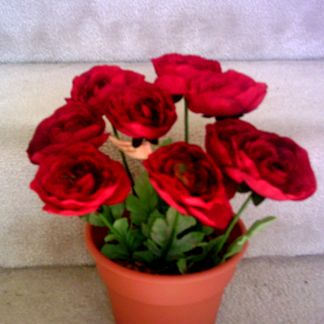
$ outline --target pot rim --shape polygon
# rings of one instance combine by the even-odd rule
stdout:
[[[150,281],[155,280],[164,283],[168,282],[173,283],[186,284],[186,282],[205,280],[209,277],[213,277],[217,273],[219,274],[226,271],[230,268],[234,268],[238,264],[240,260],[243,256],[248,246],[248,242],[245,243],[242,250],[237,254],[232,257],[224,263],[216,266],[210,269],[199,272],[181,275],[180,274],[174,275],[163,275],[146,273],[126,268],[111,260],[102,254],[95,244],[93,238],[93,229],[96,227],[86,222],[85,229],[85,238],[87,247],[90,253],[97,263],[101,264],[100,265],[108,268],[112,271],[116,273],[122,273],[124,277],[128,277],[130,279],[140,279],[144,281]],[[239,226],[241,232],[244,233],[246,232],[246,228],[243,222],[239,220],[237,225]]]

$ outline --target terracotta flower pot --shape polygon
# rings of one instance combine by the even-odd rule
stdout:
[[[101,278],[107,287],[107,291],[110,298],[115,319],[117,324],[214,324],[224,290],[233,276],[237,265],[246,250],[247,244],[240,253],[234,256],[226,262],[209,270],[187,275],[158,275],[142,273],[125,268],[110,260],[100,253],[99,248],[102,244],[104,235],[101,228],[97,228],[87,224],[85,235],[87,247],[94,259]],[[247,231],[241,221],[235,228],[235,236]]]

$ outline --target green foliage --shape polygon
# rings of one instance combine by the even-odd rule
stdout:
[[[160,147],[170,145],[172,142],[172,138],[166,138],[164,139],[163,139],[159,145]]]
[[[206,240],[206,239],[198,245],[199,251],[199,253],[194,254],[187,256],[186,260],[188,269],[195,267],[195,265],[203,263],[207,260],[209,261],[211,266],[218,264],[222,260],[219,247],[221,243],[224,236],[225,235],[220,235],[213,238],[214,239]]]
[[[124,203],[120,203],[120,204],[113,205],[109,207],[108,206],[106,207],[110,208],[111,215],[112,215],[114,219],[118,219],[122,217],[124,213],[125,209],[125,205]]]
[[[129,258],[129,254],[125,246],[121,244],[105,244],[101,249],[101,251],[104,255],[113,260],[115,259],[118,260],[128,260]]]
[[[194,217],[179,214],[177,210],[167,205],[157,194],[150,182],[147,174],[143,173],[136,180],[133,194],[129,195],[124,203],[108,206],[102,206],[100,210],[82,217],[86,221],[95,226],[108,226],[108,232],[104,240],[101,252],[110,259],[123,261],[141,269],[148,268],[150,272],[172,274],[178,273],[183,274],[207,269],[227,260],[227,259],[240,252],[247,240],[273,220],[275,218],[270,216],[255,222],[245,234],[237,238],[230,245],[226,241],[229,236],[226,232],[217,235],[212,227],[202,225]],[[262,197],[252,194],[251,198],[246,201],[242,210],[246,207],[248,200],[252,200],[256,205],[262,201]]]
[[[94,226],[102,227],[106,226],[102,219],[100,218],[100,214],[95,212],[87,215],[81,216],[80,218],[84,220]]]
[[[135,251],[133,255],[135,260],[142,262],[145,264],[149,264],[153,262],[156,258],[154,254],[149,250],[145,250],[143,251]]]
[[[202,226],[202,229],[201,229],[204,234],[208,236],[209,235],[211,235],[214,231],[214,229],[212,227],[208,226]]]
[[[223,257],[222,261],[224,261],[234,255],[240,252],[242,249],[245,243],[255,234],[263,229],[276,219],[276,217],[272,216],[268,216],[253,223],[252,225],[248,230],[246,234],[241,236],[237,238],[231,243]]]
[[[139,198],[141,201],[145,201],[151,208],[156,206],[158,198],[156,193],[154,189],[149,180],[148,176],[146,172],[143,172],[143,173],[139,175],[135,183],[134,189],[135,189],[136,194]]]
[[[185,274],[187,271],[188,270],[187,265],[187,260],[184,258],[180,258],[177,262],[177,267],[178,269],[181,274]]]
[[[141,245],[143,243],[144,237],[140,230],[135,228],[131,228],[127,218],[119,218],[113,222],[109,232],[106,236],[104,240],[106,244],[102,248],[102,253],[112,259],[117,259],[124,260],[132,259],[134,253]],[[113,251],[115,247],[117,251]]]
[[[125,207],[124,203],[120,203],[122,204],[118,204],[109,206],[104,205],[102,206],[100,211],[94,212],[87,215],[81,216],[81,218],[92,225],[97,226],[103,227],[107,226],[107,222],[111,223],[112,222],[116,219],[121,218],[125,211]]]
[[[141,200],[137,197],[134,195],[129,195],[127,199],[126,200],[126,207],[127,209],[130,213],[132,222],[137,225],[139,225],[144,222],[145,222],[148,215],[147,206],[143,204]]]
[[[142,232],[148,239],[150,236],[150,234],[152,230],[152,227],[154,223],[157,219],[163,219],[166,217],[161,213],[160,213],[158,209],[155,209],[149,216],[146,223],[142,223],[141,226]]]
[[[134,189],[136,195],[129,195],[126,201],[126,207],[130,214],[131,219],[132,223],[136,225],[140,225],[144,222],[146,222],[151,213],[154,211],[158,204],[159,200],[158,196],[156,192],[152,186],[149,180],[147,173],[142,173],[136,180],[135,184]]]
[[[157,254],[167,261],[174,260],[183,257],[185,252],[193,250],[203,239],[205,235],[203,232],[192,231],[192,232],[182,235],[186,230],[196,225],[196,220],[192,217],[180,215],[174,208],[169,208],[165,219],[159,218],[155,220],[151,230],[151,238],[160,253]]]

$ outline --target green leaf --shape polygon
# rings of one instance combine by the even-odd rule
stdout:
[[[262,219],[255,221],[248,230],[246,235],[250,238],[258,232],[262,230],[272,222],[277,219],[276,218],[275,216],[267,216]]]
[[[173,225],[175,221],[175,219],[179,214],[179,213],[175,208],[169,207],[169,208],[166,214],[166,220],[169,225]]]
[[[114,218],[114,219],[118,219],[122,217],[124,213],[125,207],[124,203],[122,203],[118,204],[109,206],[110,208],[111,213]]]
[[[127,244],[131,251],[135,251],[141,246],[145,239],[144,235],[143,235],[139,229],[128,230],[126,237],[126,240]]]
[[[180,217],[179,217],[176,229],[176,233],[177,235],[194,226],[197,224],[197,220],[193,217],[189,216],[184,216],[180,215]]]
[[[158,257],[160,257],[162,255],[162,251],[154,241],[150,239],[148,239],[144,244],[149,250],[152,254]]]
[[[205,235],[201,232],[192,232],[187,234],[180,239],[175,239],[173,243],[170,248],[168,255],[168,259],[172,259],[177,257],[181,255],[186,252],[190,251],[195,248],[196,248],[198,244],[202,241]]]
[[[214,231],[214,228],[213,228],[209,226],[202,226],[202,232],[207,236],[211,235]]]
[[[225,236],[225,234],[218,236],[214,239],[213,239],[209,242],[211,250],[213,251],[213,255],[217,257],[222,247],[222,242]]]
[[[164,139],[163,139],[159,145],[160,147],[165,146],[172,144],[172,138],[166,138]]]
[[[265,197],[261,196],[254,192],[252,194],[252,201],[255,206],[257,206],[261,204],[265,199]]]
[[[155,220],[152,227],[151,234],[151,238],[154,243],[161,248],[163,256],[168,260],[175,259],[176,257],[180,257],[183,253],[187,252],[195,248],[203,239],[205,235],[203,232],[191,232],[186,234],[181,237],[181,234],[192,227],[195,226],[197,221],[192,217],[178,214],[178,211],[173,208],[169,208],[167,213],[166,218],[159,218]]]
[[[242,249],[245,243],[254,235],[276,219],[277,218],[273,216],[269,216],[262,219],[255,221],[252,225],[248,230],[246,234],[239,237],[235,240],[232,243],[227,250],[224,256],[222,261],[224,261],[230,257],[240,252]]]
[[[141,225],[141,230],[144,236],[148,238],[149,236],[150,238],[150,229],[148,225],[149,224],[143,223]]]
[[[201,252],[197,254],[189,255],[186,259],[188,268],[189,268],[194,264],[202,261],[210,255],[211,246],[210,246],[209,242],[202,242],[196,245],[201,249]]]
[[[111,212],[111,210],[109,206],[105,205],[104,204],[101,208],[101,214],[110,222],[108,223],[113,223],[115,219],[114,218]]]
[[[130,213],[131,220],[133,224],[137,225],[141,225],[142,223],[146,222],[147,216],[148,215],[147,212],[134,212],[134,211]]]
[[[128,221],[126,218],[120,218],[114,222],[112,228],[112,232],[108,234],[105,238],[105,242],[110,242],[117,241],[130,253],[131,253],[137,250],[143,242],[145,238],[139,229],[130,229]]]
[[[134,252],[133,256],[135,260],[137,260],[145,263],[148,264],[152,263],[156,258],[156,256],[149,250],[145,251],[138,251]]]
[[[158,209],[155,209],[150,215],[148,220],[148,224],[151,226],[152,226],[155,220],[159,218],[164,219],[165,217],[166,216],[161,213],[160,213]]]
[[[140,200],[144,201],[147,206],[149,206],[150,209],[154,209],[156,206],[158,201],[157,199],[157,195],[149,180],[148,173],[144,172],[138,176],[136,180],[134,188],[136,193]]]
[[[182,258],[177,261],[177,265],[178,269],[181,274],[185,274],[187,271],[187,262],[185,258]]]
[[[238,237],[229,247],[227,250],[227,251],[222,260],[224,261],[225,260],[241,251],[244,245],[248,240],[248,237],[245,235]]]
[[[110,242],[115,241],[117,240],[116,236],[113,234],[109,233],[104,239],[104,240],[106,243]]]
[[[146,221],[147,217],[148,217],[149,213],[147,206],[145,206],[139,198],[133,195],[129,195],[127,199],[126,200],[126,207],[129,212],[130,212],[130,216],[132,221],[135,225],[139,225]]]
[[[126,260],[130,259],[129,258],[129,254],[126,248],[126,247],[121,244],[113,244],[107,243],[101,248],[101,252],[106,256],[111,259]]]
[[[171,235],[172,229],[164,219],[156,219],[152,227],[151,233],[151,237],[153,241],[159,245],[159,246],[164,247],[169,239],[170,235]]]
[[[147,209],[146,206],[143,206],[142,203],[139,198],[133,195],[129,195],[126,200],[126,207],[128,211],[133,212],[139,213],[142,212],[146,212]]]
[[[117,239],[121,240],[122,238],[126,239],[127,231],[129,227],[128,220],[125,218],[119,218],[121,219],[117,219],[113,224],[113,227],[118,233],[121,237]]]
[[[94,212],[84,216],[82,216],[82,220],[83,219],[92,225],[101,227],[105,227],[106,225],[102,220],[99,213]]]
[[[187,261],[189,265],[188,267],[190,267],[194,264],[202,261],[207,258],[212,259],[215,265],[220,262],[219,249],[220,245],[224,236],[225,235],[220,235],[211,240],[207,242],[204,241],[197,244],[197,248],[201,248],[202,251],[198,254],[187,257]]]
[[[160,218],[163,219],[166,217],[162,214],[156,209],[149,215],[148,220],[148,222],[146,223],[142,223],[141,226],[142,232],[146,237],[150,237],[151,235],[151,233],[152,227],[156,219]]]

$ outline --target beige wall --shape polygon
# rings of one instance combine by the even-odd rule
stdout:
[[[67,1],[59,0],[33,1],[17,0],[0,0],[0,62],[13,62],[48,61],[52,62],[115,61],[141,61],[168,52],[199,53],[206,56],[224,59],[299,59],[324,58],[324,0],[318,0],[178,0],[71,0]]]
[[[79,219],[62,217],[41,212],[42,203],[35,193],[28,188],[37,168],[28,161],[25,151],[37,124],[64,103],[64,98],[68,96],[73,76],[89,69],[90,65],[80,64],[29,64],[11,65],[0,65],[0,143],[1,147],[0,162],[0,184],[1,188],[0,203],[0,267],[7,267],[68,264],[83,264],[91,262],[83,242],[83,224]],[[257,219],[269,215],[276,215],[279,219],[251,241],[247,256],[259,256],[278,255],[289,256],[313,254],[324,254],[324,203],[324,141],[324,112],[323,108],[324,96],[324,61],[294,62],[223,62],[224,69],[232,68],[247,74],[258,80],[267,82],[269,89],[267,96],[259,108],[243,118],[260,128],[293,138],[308,150],[318,181],[318,192],[308,200],[299,202],[279,202],[267,200],[258,208],[249,207],[243,218],[248,225]],[[190,117],[191,140],[196,143],[204,143],[204,123],[209,121],[193,113]],[[182,139],[183,131],[182,108],[178,107],[179,121],[169,134],[176,140]],[[122,65],[144,73],[151,79],[155,76],[150,64]],[[104,148],[114,160],[119,158],[118,152],[107,143]],[[138,165],[131,164],[134,170],[138,170]],[[238,201],[234,201],[234,208],[237,209]]]

